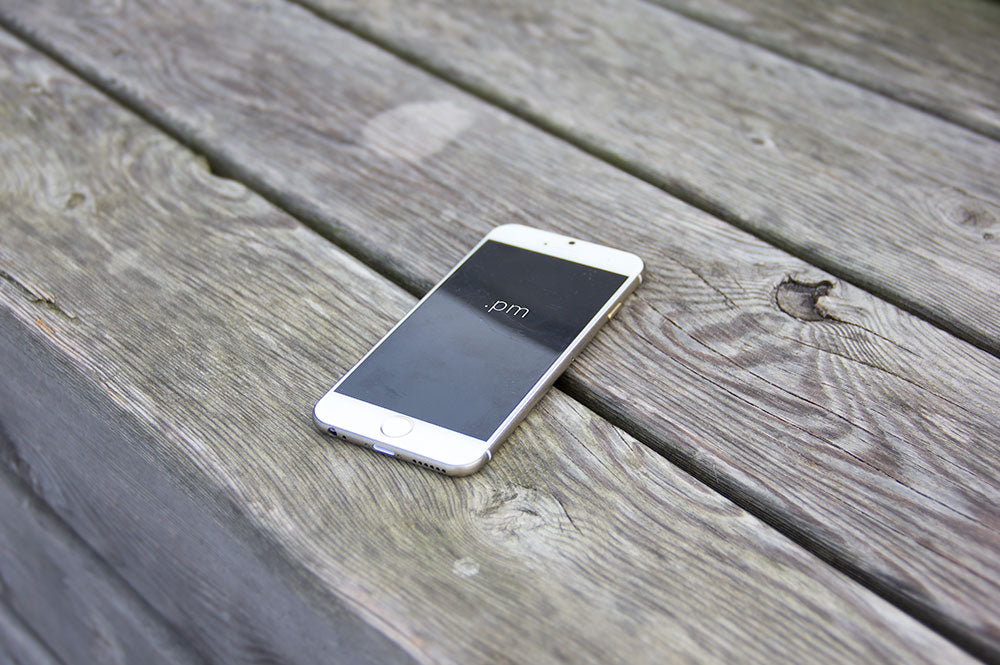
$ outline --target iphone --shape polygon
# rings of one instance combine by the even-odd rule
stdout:
[[[520,225],[503,225],[492,230],[439,283],[323,396],[313,409],[316,426],[334,437],[447,475],[467,475],[479,469],[605,322],[613,317],[626,298],[642,281],[643,263],[635,254]]]

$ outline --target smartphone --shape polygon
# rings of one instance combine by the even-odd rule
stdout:
[[[314,422],[323,431],[339,439],[449,475],[465,475],[477,472],[604,323],[613,317],[625,299],[642,281],[643,262],[635,254],[520,225],[503,225],[492,230],[437,285],[319,400],[314,409]]]

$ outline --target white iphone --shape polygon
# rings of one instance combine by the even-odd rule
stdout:
[[[449,475],[467,475],[479,469],[605,322],[615,314],[626,297],[641,283],[643,262],[634,254],[519,225],[497,226],[398,323],[316,404],[313,417],[318,427],[336,438]]]

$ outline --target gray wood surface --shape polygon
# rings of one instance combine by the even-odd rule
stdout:
[[[18,28],[204,151],[223,170],[265,192],[384,272],[420,290],[434,282],[489,226],[517,220],[636,250],[648,263],[650,280],[570,372],[564,386],[654,447],[905,607],[985,653],[1000,654],[1000,532],[997,528],[1000,367],[996,359],[673,198],[416,71],[388,55],[286,4],[259,2],[248,8],[208,2],[98,13],[77,5],[43,15],[23,6],[3,14],[18,17]]]
[[[784,58],[642,1],[573,0],[539,3],[532,0],[488,1],[304,0],[340,22],[522,114],[653,183],[786,248],[809,261],[917,311],[1000,354],[1000,192],[1000,143]]]
[[[6,604],[0,599],[0,661],[7,665],[61,665],[54,655]]]
[[[806,552],[558,391],[551,393],[483,472],[462,480],[444,477],[324,438],[313,429],[308,411],[315,399],[414,299],[236,183],[210,175],[201,160],[37,55],[0,36],[4,156],[14,177],[2,181],[0,313],[0,402],[14,467],[62,518],[209,659],[260,662],[649,662],[965,662],[971,659],[944,639]]]
[[[877,2],[854,0],[825,3],[808,0],[650,0],[654,2],[800,61],[976,130],[1000,140],[1000,5],[990,0],[881,0]]]
[[[8,604],[31,628],[33,633],[44,636],[48,647],[65,663],[125,664],[130,663],[191,665],[204,662],[190,651],[182,640],[84,543],[8,469],[15,460],[5,459],[2,453],[13,449],[9,441],[0,440],[0,457],[6,465],[0,471],[0,515],[4,516],[0,536],[0,602]]]

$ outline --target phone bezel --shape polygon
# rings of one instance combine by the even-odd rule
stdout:
[[[318,401],[314,409],[314,421],[319,429],[345,441],[368,447],[378,446],[380,451],[449,475],[465,475],[476,471],[491,458],[493,449],[507,437],[608,318],[609,313],[641,283],[643,264],[637,255],[590,242],[516,224],[497,226],[485,236],[403,317]],[[336,392],[337,387],[348,377],[462,265],[490,239],[503,243],[616,273],[626,277],[621,287],[609,297],[595,315],[492,434],[485,441],[408,416],[414,428],[405,436],[393,438],[381,434],[381,424],[388,418],[402,414]]]

